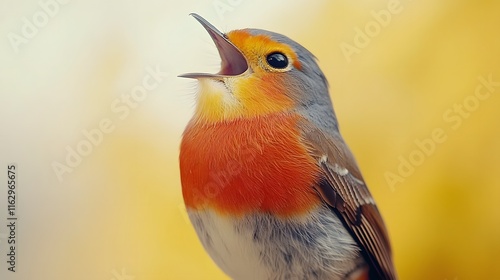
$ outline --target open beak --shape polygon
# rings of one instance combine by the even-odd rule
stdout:
[[[199,79],[197,78],[220,78],[228,76],[236,76],[244,73],[248,68],[248,64],[244,56],[236,46],[228,40],[227,36],[218,30],[206,20],[197,14],[191,13],[192,16],[205,28],[212,38],[218,50],[221,60],[221,69],[217,74],[199,73],[190,73],[179,75],[179,77]]]

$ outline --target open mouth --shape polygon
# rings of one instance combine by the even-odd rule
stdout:
[[[191,15],[205,28],[217,47],[221,60],[221,69],[217,74],[201,73],[190,73],[179,75],[179,77],[196,79],[201,78],[220,78],[230,76],[237,76],[245,73],[248,69],[248,64],[246,59],[237,47],[227,39],[226,35],[221,32],[198,14],[192,13]]]
[[[248,63],[243,55],[237,47],[227,39],[226,35],[221,32],[198,14],[192,13],[191,15],[200,22],[210,35],[214,42],[221,58],[221,69],[217,74],[201,73],[190,73],[179,75],[179,77],[192,78],[204,78],[202,77],[212,78],[242,75],[248,68]]]

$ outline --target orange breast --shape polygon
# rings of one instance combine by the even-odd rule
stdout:
[[[297,124],[299,117],[294,115],[276,114],[261,117],[210,124],[200,124],[193,121],[187,126],[181,145],[180,159],[181,179],[185,203],[188,208],[199,209],[211,208],[223,214],[240,215],[252,212],[269,212],[282,217],[302,213],[318,205],[321,201],[311,186],[317,181],[318,167],[301,142]]]

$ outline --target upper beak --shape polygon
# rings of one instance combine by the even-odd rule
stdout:
[[[219,78],[227,76],[237,76],[248,70],[248,64],[245,58],[239,49],[232,43],[228,39],[226,35],[222,33],[202,17],[192,12],[191,15],[205,28],[212,38],[217,48],[221,58],[221,70],[217,74],[199,73],[190,73],[179,75],[179,77],[192,78],[201,78],[205,77],[212,78]]]

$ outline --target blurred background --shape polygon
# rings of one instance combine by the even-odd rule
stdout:
[[[183,209],[178,166],[178,150],[182,132],[194,108],[196,82],[176,77],[185,72],[217,72],[220,60],[216,49],[207,33],[188,13],[197,12],[223,31],[249,27],[271,30],[293,38],[315,54],[330,83],[331,94],[343,134],[354,153],[388,226],[393,245],[396,265],[401,279],[491,279],[500,274],[500,211],[498,207],[500,195],[500,109],[500,1],[379,0],[375,1],[266,1],[258,0],[162,1],[0,0],[0,279],[101,279],[105,280],[184,279],[227,279],[203,250]],[[7,271],[7,164],[17,163],[17,273]]]

